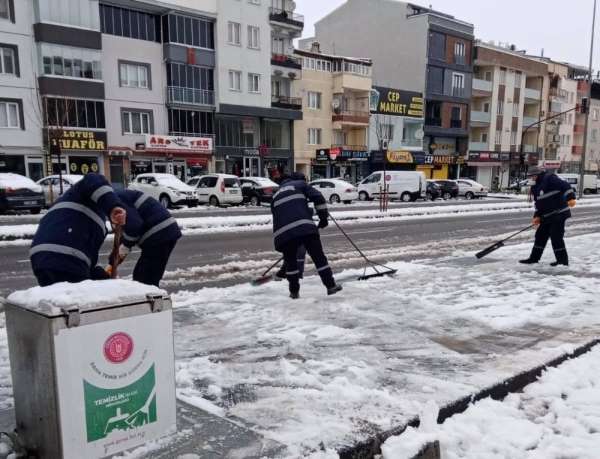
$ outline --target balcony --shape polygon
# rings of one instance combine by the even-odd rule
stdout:
[[[172,104],[181,104],[199,106],[215,106],[214,91],[198,89],[188,88],[169,86],[167,89],[167,103]]]
[[[575,124],[573,130],[574,134],[583,134],[585,130],[585,125],[579,124]]]
[[[472,110],[470,117],[470,124],[473,126],[486,126],[490,124],[491,120],[491,112],[485,112]]]
[[[536,117],[523,116],[523,129],[527,128],[527,127],[535,124],[539,122],[539,119]]]
[[[584,147],[582,146],[572,146],[572,154],[575,155],[582,155],[584,150]]]
[[[302,110],[302,100],[301,98],[285,96],[277,95],[272,95],[272,101],[271,103],[272,107],[277,108],[287,109],[294,110]]]
[[[489,150],[487,142],[469,142],[469,150],[472,151],[487,151]]]
[[[523,152],[526,153],[534,153],[538,151],[538,148],[534,145],[527,144],[523,144]]]
[[[369,149],[367,145],[361,145],[341,144],[332,144],[331,147],[332,149],[336,148],[341,150],[362,151],[368,151],[368,148]]]
[[[271,60],[271,64],[275,66],[284,67],[298,70],[302,70],[302,65],[301,60],[293,56],[282,54],[272,53]]]
[[[536,89],[530,88],[525,88],[524,92],[524,96],[525,104],[532,104],[539,103],[541,100],[541,91]]]
[[[339,122],[343,124],[364,125],[369,125],[370,112],[356,111],[345,110],[338,113],[334,113],[332,117],[332,122]]]
[[[474,78],[473,81],[473,97],[486,97],[491,96],[493,88],[492,86],[492,82],[490,81]]]
[[[269,12],[269,18],[271,21],[286,24],[297,28],[304,29],[304,16],[295,13],[287,10],[273,7],[270,7]]]

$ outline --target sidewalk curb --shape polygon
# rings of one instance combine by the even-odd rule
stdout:
[[[463,412],[473,403],[489,397],[495,400],[502,400],[511,393],[520,391],[538,379],[546,369],[556,367],[568,360],[579,357],[588,352],[600,343],[600,339],[595,339],[575,348],[572,352],[563,354],[545,363],[506,379],[498,383],[455,401],[441,408],[438,416],[437,423],[441,424],[450,417]],[[404,425],[382,432],[377,435],[355,445],[342,448],[338,450],[340,459],[373,459],[376,455],[381,454],[381,446],[389,437],[401,435],[409,427],[417,428],[420,423],[419,417],[414,417]]]

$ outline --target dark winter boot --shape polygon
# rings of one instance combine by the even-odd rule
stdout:
[[[337,284],[332,287],[327,289],[327,294],[329,295],[333,295],[337,293],[343,289],[343,288],[341,285]]]
[[[278,270],[275,275],[274,280],[277,281],[281,281],[285,279],[286,279],[286,277],[285,266],[284,266]]]
[[[539,261],[531,258],[527,258],[529,259],[520,260],[519,263],[524,264],[537,264],[538,262]]]
[[[299,292],[290,292],[290,298],[293,299],[299,299],[300,295],[299,297]]]
[[[552,266],[556,266],[561,265],[567,266],[569,265],[569,261],[568,254],[566,248],[563,248],[559,249],[555,249],[554,251],[556,259],[556,262],[551,264]]]
[[[550,263],[550,266],[555,267],[562,265],[563,266],[568,266],[568,262],[566,263],[564,263],[557,261]]]

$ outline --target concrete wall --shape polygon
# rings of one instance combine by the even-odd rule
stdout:
[[[43,116],[40,102],[37,96],[36,84],[37,76],[37,54],[33,39],[33,33],[32,20],[33,16],[32,3],[28,1],[15,1],[15,23],[4,20],[0,22],[0,43],[17,46],[20,71],[20,76],[0,74],[0,98],[22,99],[25,130],[17,129],[0,129],[0,152],[9,153],[4,147],[28,147],[39,150],[42,145],[42,124]]]
[[[315,24],[315,38],[320,44],[323,52],[340,55],[368,57],[373,60],[373,84],[377,85],[421,92],[425,90],[425,78],[428,39],[427,35],[428,25],[426,16],[406,18],[407,11],[405,3],[392,0],[348,0],[347,2]]]
[[[102,36],[103,48],[102,62],[106,93],[105,110],[109,145],[134,148],[136,142],[144,142],[144,135],[122,134],[121,115],[121,108],[129,108],[151,110],[154,123],[154,133],[163,134],[168,132],[167,113],[165,104],[166,88],[166,74],[162,58],[162,46],[158,43],[148,41],[125,38],[105,34]],[[119,60],[150,64],[151,89],[124,88],[119,86]]]
[[[216,82],[219,104],[226,104],[262,107],[271,107],[271,62],[271,31],[269,19],[269,2],[263,1],[257,5],[247,1],[231,0],[218,0],[218,11],[219,19],[216,26],[217,67]],[[236,46],[228,43],[228,21],[241,23],[241,46]],[[248,25],[260,27],[260,50],[248,48]],[[248,93],[248,76],[249,72],[261,75],[261,94]],[[229,70],[236,70],[242,72],[240,93],[229,89]]]
[[[195,11],[197,13],[199,12],[211,14],[217,14],[217,4],[225,0],[159,0],[154,3],[169,5],[174,7],[178,9]]]

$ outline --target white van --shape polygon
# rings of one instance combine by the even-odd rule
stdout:
[[[390,200],[400,200],[405,202],[414,201],[420,198],[425,198],[427,185],[425,176],[423,172],[415,171],[385,171],[386,176],[385,181],[389,190]],[[376,171],[363,180],[358,186],[358,191],[359,199],[363,201],[370,200],[378,198],[384,185],[384,171]]]
[[[241,187],[241,183],[238,177],[234,175],[222,174],[211,174],[194,177],[188,180],[187,184],[196,189],[198,197],[199,203],[207,203],[211,206],[219,207],[224,204],[235,205],[241,204],[243,200],[243,196]]]
[[[597,194],[598,190],[598,176],[591,174],[584,174],[584,194],[591,194],[589,193]],[[579,192],[579,186],[580,174],[572,174],[566,173],[564,174],[557,174],[560,178],[568,182],[576,192]]]

